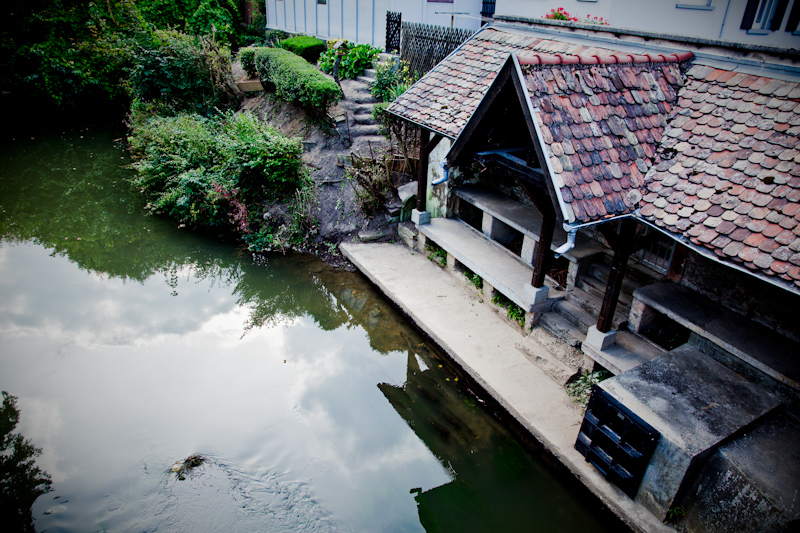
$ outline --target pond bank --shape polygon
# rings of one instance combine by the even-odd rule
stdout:
[[[482,296],[428,260],[424,254],[415,252],[402,245],[341,243],[340,248],[344,255],[457,364],[550,453],[611,510],[636,532],[674,531],[603,478],[574,447],[583,413],[562,388],[515,346],[524,337],[520,330],[512,326],[491,307],[484,304]]]

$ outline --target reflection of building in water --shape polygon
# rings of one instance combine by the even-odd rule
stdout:
[[[378,384],[380,389],[398,413],[438,459],[453,478],[449,483],[427,490],[411,489],[418,506],[420,521],[427,531],[572,531],[589,525],[587,508],[577,508],[567,500],[575,498],[563,488],[563,479],[557,485],[554,475],[539,462],[534,462],[527,451],[522,448],[493,417],[487,416],[476,399],[459,391],[455,383],[446,381],[451,374],[439,366],[427,350],[408,350],[407,380],[403,385]],[[597,522],[593,523],[592,530],[597,532]]]

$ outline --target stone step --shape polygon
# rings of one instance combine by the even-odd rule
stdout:
[[[373,136],[380,135],[381,129],[379,125],[373,123],[371,124],[356,124],[350,128],[350,133],[352,137]]]
[[[562,299],[554,304],[551,311],[557,313],[583,333],[585,334],[590,326],[596,324],[597,319],[585,311],[580,307],[566,300]]]
[[[641,287],[646,284],[635,279],[636,273],[629,262],[621,292],[629,295],[633,293],[633,291]],[[610,266],[602,263],[593,263],[589,268],[587,274],[599,280],[604,284],[607,282],[610,271]]]
[[[374,105],[377,101],[373,95],[367,91],[358,91],[352,96],[352,101],[357,104],[370,104]]]
[[[374,81],[377,76],[377,70],[373,68],[369,69],[365,69],[361,77],[371,79],[369,80]]]
[[[590,315],[594,317],[596,323],[596,317],[599,317],[600,311],[602,304],[602,299],[595,296],[577,287],[567,291],[566,299],[570,302],[580,307]],[[618,308],[615,313],[612,323],[613,329],[618,329],[622,323],[627,322],[627,314]]]
[[[377,153],[378,150],[388,147],[389,143],[387,139],[380,135],[365,135],[358,137],[354,137],[352,146],[351,147],[351,151],[355,153],[365,154],[369,154],[370,149],[370,145],[373,153]]]
[[[576,373],[580,371],[584,363],[585,359],[584,354],[579,350],[566,344],[544,328],[539,327],[535,327],[528,336],[532,337],[551,354]]]
[[[359,81],[371,87],[372,83],[375,81],[374,78],[370,77],[366,75],[362,75],[355,78]]]
[[[606,283],[592,276],[582,276],[576,281],[576,286],[602,300],[604,298],[606,287]],[[632,296],[622,291],[619,296],[617,309],[621,312],[627,314],[632,303]]]
[[[369,102],[367,103],[361,103],[354,106],[353,105],[352,112],[357,115],[360,114],[372,114],[375,104],[374,102]]]
[[[374,118],[371,113],[365,113],[363,114],[357,114],[353,116],[355,124],[375,124]]]
[[[378,58],[378,62],[383,63],[399,60],[400,56],[396,54],[386,53],[387,52],[383,52],[379,54]]]
[[[586,335],[579,329],[558,313],[550,311],[542,314],[539,320],[539,325],[545,329],[554,336],[569,346],[577,349],[585,340]]]
[[[539,367],[558,383],[563,386],[567,384],[580,370],[567,365],[552,353],[544,346],[532,334],[516,344],[516,347]],[[563,344],[556,341],[556,344]]]

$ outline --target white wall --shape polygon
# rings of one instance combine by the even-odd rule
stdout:
[[[540,18],[552,9],[562,7],[569,12],[584,17],[588,14],[609,19],[612,26],[661,33],[690,36],[716,40],[724,40],[782,47],[800,47],[800,37],[784,31],[792,5],[800,0],[789,1],[781,30],[762,35],[756,35],[740,28],[748,0],[711,0],[711,10],[679,8],[679,4],[705,7],[708,0],[595,0],[591,1],[571,0],[497,0],[496,15],[509,15],[530,18]]]
[[[317,0],[266,0],[267,27],[315,35],[323,39],[334,38],[343,38],[359,43],[366,43],[383,48],[385,43],[386,21],[386,11],[402,12],[402,21],[448,26],[451,24],[451,16],[435,12],[445,12],[470,13],[471,17],[457,15],[453,16],[453,27],[477,30],[480,26],[479,18],[482,5],[480,0],[455,0],[451,3],[429,2],[425,0],[327,0],[327,4],[317,4]]]

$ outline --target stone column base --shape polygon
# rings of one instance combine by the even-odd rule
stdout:
[[[413,209],[411,213],[411,220],[414,224],[418,225],[422,225],[430,223],[431,216],[430,212],[424,211],[418,211],[417,209]]]
[[[595,324],[588,329],[585,342],[589,346],[599,351],[602,351],[615,344],[615,340],[617,332],[614,330],[604,333],[598,331]]]

